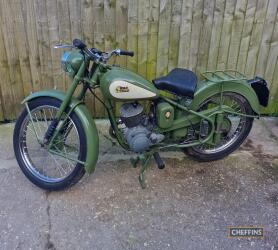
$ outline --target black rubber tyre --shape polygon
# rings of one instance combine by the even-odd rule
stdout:
[[[250,132],[252,127],[253,121],[254,118],[250,117],[246,117],[246,122],[243,130],[240,135],[230,146],[219,152],[212,153],[208,154],[209,153],[203,153],[196,149],[195,147],[185,148],[184,151],[189,157],[191,157],[196,160],[201,162],[214,161],[219,160],[227,156],[240,147],[240,146],[244,141]],[[232,93],[229,92],[224,94],[236,96],[236,98],[240,99],[243,103],[245,111],[246,114],[251,115],[253,114],[253,111],[248,101],[242,96],[238,94]]]
[[[24,174],[32,183],[41,188],[46,190],[55,191],[61,190],[69,187],[75,184],[84,176],[85,170],[83,164],[77,163],[72,171],[65,179],[55,182],[48,182],[44,180],[40,179],[31,172],[25,164],[21,154],[20,147],[20,131],[22,126],[25,119],[28,113],[25,107],[17,120],[15,126],[13,138],[13,145],[16,158],[20,168]],[[70,117],[75,125],[78,132],[79,140],[79,153],[78,160],[85,161],[87,152],[86,145],[86,138],[84,130],[81,122],[77,115],[73,112]],[[28,105],[31,111],[36,108],[41,106],[48,105],[54,107],[60,107],[61,101],[53,98],[47,97],[40,97],[29,102]]]

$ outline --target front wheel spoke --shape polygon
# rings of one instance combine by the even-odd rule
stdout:
[[[64,168],[64,162],[63,159],[65,158],[58,155],[54,155],[54,157],[53,155],[54,159],[56,159],[57,163],[58,161],[59,166],[61,166],[61,167],[65,173],[67,173],[65,169]],[[52,155],[51,152],[50,155]],[[57,158],[55,158],[56,156]]]
[[[30,117],[26,116],[22,126],[24,126],[20,135],[22,153],[21,154],[22,157],[29,170],[38,178],[47,181],[55,182],[65,178],[75,169],[76,163],[79,162],[78,156],[79,156],[80,145],[79,144],[80,140],[78,131],[74,122],[68,115],[61,120],[65,121],[63,135],[61,136],[57,136],[57,140],[54,140],[50,152],[45,145],[40,144],[40,138],[36,137],[37,132],[43,136],[49,125],[54,118],[58,108],[46,105],[44,106],[40,106],[30,111],[31,112]],[[34,126],[30,123],[33,119]],[[75,139],[79,143],[75,144]],[[67,145],[64,143],[67,139]]]
[[[63,142],[63,147],[66,148],[71,149],[73,151],[78,151],[77,147],[73,145],[66,144],[65,142],[66,138],[64,138],[56,141],[52,144],[55,148],[59,149],[58,146],[59,148],[59,144]]]
[[[63,166],[63,162],[60,162],[60,158],[61,159],[58,155],[52,155],[52,154],[50,151],[49,153],[51,157],[55,162],[58,170],[59,170],[61,177],[63,177],[63,175],[61,171],[61,168],[66,175],[68,172],[67,173]],[[57,158],[55,157],[58,156]]]
[[[69,168],[71,169],[72,165],[73,164],[69,162],[68,158],[66,158]],[[64,151],[66,154],[67,155],[68,155],[65,147],[64,146]]]
[[[74,158],[78,158],[77,157],[73,155],[67,154],[68,153],[64,151],[66,150],[62,151],[60,149],[53,145],[56,150],[53,151],[56,151],[57,155],[64,158],[68,160],[70,159],[72,161],[77,162],[77,159]]]
[[[33,128],[31,128],[30,132],[31,134],[28,135],[31,136],[37,140],[41,141],[41,138],[38,136],[38,138],[37,138],[36,132],[34,131],[35,128],[33,129]],[[32,126],[31,126],[32,127]],[[31,135],[32,134],[32,135]]]
[[[67,173],[62,166],[64,165],[62,164],[61,164],[57,161],[59,160],[56,160],[55,156],[54,156],[50,153],[51,158],[53,159],[56,164],[58,170],[59,170],[61,178],[63,175],[61,171],[61,168],[63,170],[66,175]]]
[[[55,158],[50,154],[52,159],[54,163],[55,165],[56,163],[56,168],[58,171],[60,175],[61,178],[63,175],[62,170],[61,172],[60,166]]]
[[[62,142],[64,142],[66,138],[62,137],[64,138],[62,138],[58,140],[54,140],[53,144],[51,145],[56,146],[57,146]],[[64,146],[64,143],[63,144]]]
[[[53,121],[55,116],[53,114],[53,109],[47,109],[51,112],[49,112],[51,117],[52,122]],[[55,113],[56,113],[56,112],[55,111]]]
[[[38,128],[38,130],[41,136],[43,136],[43,133],[40,126],[40,122],[37,117],[36,112],[34,115],[36,119],[36,124]]]
[[[49,123],[46,116],[45,110],[43,110],[44,118],[47,129],[49,127]]]

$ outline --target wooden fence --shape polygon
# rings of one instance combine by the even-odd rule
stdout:
[[[121,57],[116,62],[150,79],[165,74],[174,67],[182,67],[191,69],[199,73],[205,70],[224,69],[236,69],[244,73],[249,77],[256,75],[263,76],[269,82],[271,91],[271,103],[266,113],[278,113],[278,43],[277,0],[0,0],[0,121],[6,119],[14,119],[20,110],[20,101],[31,92],[55,87],[65,89],[69,82],[60,69],[60,60],[61,52],[52,48],[55,43],[70,43],[73,38],[81,38],[90,46],[105,50],[117,47],[134,51],[136,55],[132,58]],[[104,110],[98,101],[92,98],[88,98],[88,104],[95,116],[100,117],[106,116]]]

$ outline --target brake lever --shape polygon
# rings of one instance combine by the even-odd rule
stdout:
[[[121,50],[119,49],[115,49],[113,52],[118,56],[120,56],[120,54]]]
[[[120,54],[120,49],[117,49],[113,50],[106,52],[102,53],[106,55],[104,58],[106,62],[107,61],[114,55],[117,56],[121,55]]]
[[[100,60],[102,56],[98,54],[91,51],[91,49],[85,49],[84,51],[88,56],[94,60],[99,61]]]

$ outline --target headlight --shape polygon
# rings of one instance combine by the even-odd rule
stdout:
[[[71,51],[68,51],[64,53],[61,58],[61,65],[62,69],[66,72],[68,72],[68,67],[67,69],[68,63],[68,59],[71,53]]]
[[[74,77],[74,76],[78,71],[84,59],[84,57],[80,52],[76,50],[76,51],[65,51],[61,58],[61,66],[64,71],[71,76]]]

